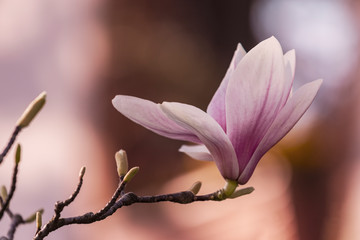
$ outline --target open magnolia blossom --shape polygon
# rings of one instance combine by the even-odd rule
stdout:
[[[179,150],[196,159],[214,161],[220,172],[225,179],[236,184],[244,184],[248,181],[261,157],[273,146],[288,133],[312,103],[322,82],[321,79],[305,84],[292,94],[292,88],[295,69],[295,51],[291,50],[284,55],[280,45],[276,38],[272,37],[263,41],[246,53],[243,47],[239,44],[224,78],[209,104],[206,112],[191,105],[174,102],[164,102],[160,104],[156,104],[150,101],[130,96],[119,95],[114,98],[112,102],[115,108],[121,113],[133,121],[158,134],[169,138],[193,142],[197,145],[183,145]]]

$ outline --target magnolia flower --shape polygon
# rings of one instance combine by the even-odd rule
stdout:
[[[265,153],[288,133],[312,103],[322,82],[321,79],[306,84],[299,88],[296,92],[292,93],[292,89],[295,67],[295,51],[291,50],[284,55],[280,45],[276,38],[272,37],[265,40],[246,53],[243,47],[239,44],[224,78],[209,104],[206,112],[191,105],[174,102],[164,102],[160,104],[156,104],[150,101],[130,96],[119,95],[114,98],[112,102],[115,108],[121,113],[133,121],[158,134],[169,138],[193,142],[198,145],[183,145],[179,150],[196,159],[214,161],[220,172],[225,179],[237,184],[245,184],[251,176],[258,162]]]

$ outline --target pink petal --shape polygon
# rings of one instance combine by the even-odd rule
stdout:
[[[285,71],[285,84],[283,97],[281,101],[282,101],[284,105],[291,94],[292,88],[295,72],[295,62],[296,64],[295,55],[295,50],[290,50],[284,55]]]
[[[224,130],[226,133],[226,125],[225,102],[225,96],[228,83],[236,67],[240,61],[246,53],[241,44],[238,44],[237,48],[235,52],[232,60],[224,78],[209,104],[207,109],[207,113],[211,115],[220,125]]]
[[[284,96],[286,84],[285,83],[284,56],[279,42],[273,37],[271,37],[256,46],[245,55],[238,65],[232,77],[229,81],[226,96],[226,117],[227,133],[235,149],[239,163],[240,172],[242,172],[250,158],[286,100]]]
[[[304,85],[296,91],[292,97],[288,101],[282,110],[281,110],[264,137],[244,170],[238,180],[239,184],[244,184],[248,181],[261,157],[272,147],[279,141],[289,132],[302,116],[309,107],[313,101],[323,80],[320,79]]]
[[[113,105],[118,111],[131,120],[158,134],[169,138],[200,143],[200,141],[193,133],[186,129],[180,126],[166,116],[160,108],[159,104],[156,104],[150,101],[130,96],[121,95],[117,95],[112,101]]]
[[[239,172],[235,151],[229,139],[219,124],[209,115],[200,109],[190,105],[185,104],[164,102],[161,106],[161,108],[168,116],[181,126],[195,134],[207,148],[211,154],[220,172],[224,178],[233,180],[238,178]]]
[[[295,67],[296,63],[295,50],[291,50],[287,52],[284,55],[284,57],[285,65],[289,65],[290,67],[291,73],[291,77],[289,78],[293,79],[295,74]]]
[[[182,145],[179,151],[182,152],[186,153],[187,155],[195,159],[205,161],[213,161],[213,158],[211,154],[205,145]]]

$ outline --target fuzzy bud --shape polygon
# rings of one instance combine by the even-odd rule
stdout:
[[[118,176],[121,177],[125,175],[128,171],[128,161],[126,152],[123,150],[119,150],[121,151],[116,152],[115,157],[117,168]]]
[[[36,211],[36,232],[40,231],[40,230],[42,226],[42,214],[39,210],[37,213]]]
[[[130,182],[137,173],[139,171],[139,167],[134,167],[130,169],[125,176],[123,180],[124,183],[126,183]]]
[[[15,163],[18,164],[19,164],[19,163],[21,159],[21,146],[22,145],[18,144],[16,150],[15,159]]]
[[[229,198],[233,199],[238,197],[252,193],[255,189],[252,187],[247,187],[249,188],[240,189],[235,191]]]
[[[195,195],[198,194],[198,193],[200,190],[202,183],[199,181],[198,181],[194,183],[189,190],[190,191]]]
[[[26,224],[27,223],[30,223],[36,220],[36,216],[39,211],[42,215],[44,211],[44,209],[41,209],[39,210],[28,217],[28,218],[24,220]]]
[[[41,94],[30,103],[22,115],[18,120],[16,125],[23,128],[28,126],[33,119],[43,107],[46,101],[46,92],[42,92]]]
[[[81,177],[82,179],[86,171],[86,167],[84,166],[80,169],[79,175],[80,179]]]
[[[2,200],[5,201],[6,200],[8,195],[6,187],[4,185],[2,186],[1,187],[1,192],[0,192]]]

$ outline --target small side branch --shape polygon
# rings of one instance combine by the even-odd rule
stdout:
[[[20,163],[16,162],[14,167],[12,179],[10,191],[6,199],[4,201],[3,199],[3,204],[1,204],[0,215],[0,220],[1,220],[4,214],[4,213],[8,207],[14,194],[16,187],[17,180],[18,168],[19,164]]]
[[[11,137],[7,145],[4,149],[2,153],[0,155],[0,165],[7,154],[9,150],[10,150],[18,135],[22,129],[22,127],[20,126],[16,126],[16,127],[13,132]]]
[[[119,208],[137,203],[154,203],[167,201],[182,204],[187,204],[198,201],[220,201],[224,200],[221,194],[221,190],[205,195],[196,195],[191,191],[184,191],[170,194],[150,196],[138,196],[134,193],[130,192],[122,195],[127,182],[120,178],[120,182],[112,197],[105,207],[96,213],[90,212],[80,216],[75,217],[61,218],[60,215],[63,208],[57,206],[65,206],[64,203],[67,202],[71,203],[77,195],[80,189],[82,181],[81,177],[77,188],[69,199],[63,202],[56,203],[55,208],[55,215],[40,231],[39,230],[33,239],[38,240],[44,239],[50,233],[64,226],[74,224],[89,224],[103,220],[116,212]],[[243,195],[251,193],[254,189],[250,187],[241,190]]]
[[[231,194],[225,194],[226,189],[224,188],[212,193],[205,195],[197,195],[201,186],[201,182],[195,182],[191,188],[187,191],[178,192],[164,195],[146,196],[138,196],[133,192],[125,193],[125,188],[130,181],[134,178],[139,170],[139,167],[134,167],[128,170],[127,158],[123,151],[119,151],[115,156],[119,180],[119,184],[111,198],[104,208],[95,213],[89,212],[79,216],[63,218],[62,219],[61,214],[64,208],[72,203],[79,194],[83,181],[83,177],[85,173],[85,166],[80,170],[79,179],[79,183],[71,196],[66,201],[58,201],[55,205],[54,214],[51,220],[41,228],[41,214],[36,216],[40,216],[37,220],[37,229],[33,240],[42,240],[52,232],[64,226],[74,224],[89,224],[106,219],[108,217],[124,206],[128,206],[137,203],[143,203],[172,202],[182,204],[188,204],[197,201],[221,201],[227,198],[236,198],[250,193],[255,189],[251,187],[242,189],[235,191],[237,183]]]
[[[61,221],[62,223],[61,214],[61,213],[65,207],[70,205],[75,199],[78,195],[82,186],[83,182],[83,178],[85,173],[85,167],[83,167],[80,171],[79,177],[79,181],[77,186],[73,193],[71,194],[69,198],[64,201],[60,201],[55,203],[54,214],[53,218],[46,224],[43,228],[36,232],[34,239],[42,239],[45,237],[51,232],[61,227],[62,226]]]
[[[16,214],[12,217],[11,222],[10,228],[7,234],[7,238],[10,240],[12,240],[14,239],[14,235],[17,228],[20,224],[24,224],[25,222],[22,217],[21,215],[17,214]]]
[[[22,216],[19,214],[13,214],[11,210],[8,207],[5,211],[11,220],[9,229],[7,233],[7,236],[4,236],[0,237],[0,240],[13,240],[14,238],[15,233],[18,227],[23,224],[27,224],[33,222],[34,220],[32,216],[24,220]],[[1,197],[0,200],[0,204],[3,205],[3,202]],[[42,208],[41,210],[40,208],[39,212],[43,212]]]
[[[76,189],[68,199],[62,202],[57,202],[55,205],[55,207],[54,212],[55,212],[54,216],[52,220],[53,222],[57,222],[59,219],[61,215],[61,213],[65,207],[70,205],[75,199],[79,193],[83,183],[83,177],[85,172],[85,168],[82,168],[80,172],[79,178],[79,182]]]

